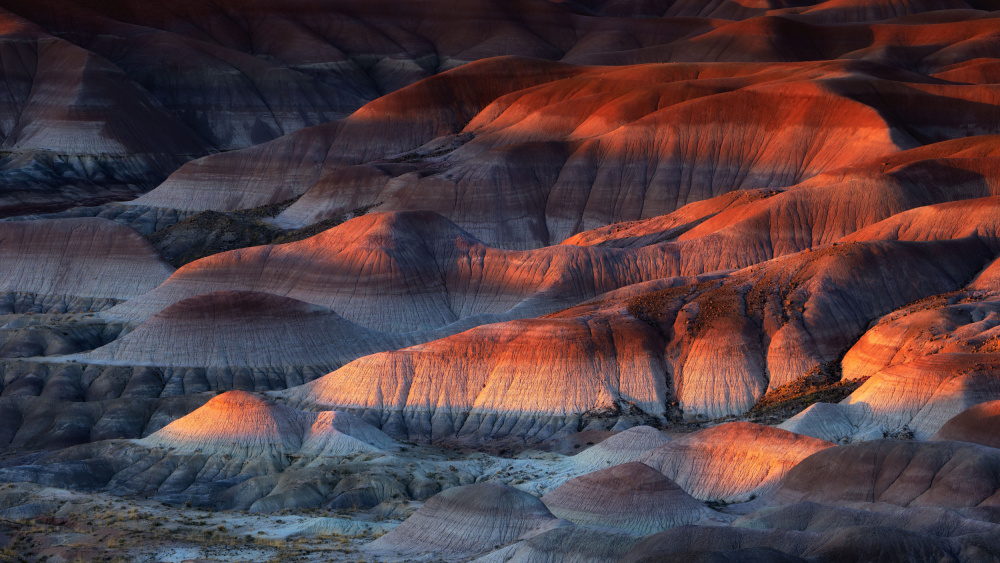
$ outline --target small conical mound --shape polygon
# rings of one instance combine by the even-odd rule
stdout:
[[[610,437],[605,440],[570,458],[569,463],[576,468],[590,471],[635,461],[647,452],[671,441],[655,428],[643,425],[631,428]]]
[[[205,453],[242,449],[253,451],[277,450],[291,453],[302,444],[303,427],[310,422],[308,414],[276,403],[256,395],[242,391],[229,391],[214,398],[194,412],[171,423],[143,440],[147,445],[169,447],[182,451],[200,450]]]
[[[255,291],[216,291],[198,295],[176,302],[145,321],[129,334],[89,354],[88,361],[133,365],[213,367],[253,367],[314,366],[322,372],[336,368],[358,356],[378,352],[408,343],[408,341],[361,327],[345,319],[330,309],[287,297]]]
[[[949,441],[961,441],[981,444],[995,448],[1000,448],[1000,401],[991,401],[973,406],[951,419],[936,433],[932,436],[930,440]]]
[[[448,489],[431,498],[412,516],[396,528],[368,546],[368,550],[374,553],[399,556],[414,555],[429,557],[467,557],[488,552],[518,540],[528,534],[541,531],[558,525],[560,521],[550,513],[541,500],[525,492],[500,484],[482,483]]]
[[[554,515],[581,525],[617,528],[637,535],[644,536],[677,526],[693,523],[713,515],[713,511],[686,493],[675,483],[661,473],[642,463],[632,462],[604,469],[571,479],[541,499]]]
[[[173,448],[181,452],[200,452],[208,455],[228,453],[248,458],[266,453],[294,454],[308,458],[346,456],[363,452],[376,452],[396,449],[396,443],[381,431],[350,414],[327,411],[316,413],[300,411],[254,394],[242,391],[230,391],[215,397],[203,406],[142,440],[148,446]]]

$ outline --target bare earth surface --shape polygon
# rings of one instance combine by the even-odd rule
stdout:
[[[0,0],[0,561],[234,561],[732,562],[1000,561],[1000,2],[993,0],[59,0]]]

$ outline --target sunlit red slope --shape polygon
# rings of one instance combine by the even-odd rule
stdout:
[[[209,158],[190,164],[136,204],[187,209],[228,209],[274,203],[305,192],[305,196],[278,217],[279,225],[303,225],[358,207],[377,204],[381,210],[429,209],[443,214],[485,241],[503,246],[523,247],[558,242],[579,231],[616,221],[660,215],[688,203],[737,189],[786,186],[829,169],[867,161],[916,143],[876,110],[841,94],[834,79],[856,82],[842,65],[766,67],[752,66],[654,65],[616,69],[588,69],[500,59],[474,64],[386,96],[341,122],[303,131],[259,148]],[[775,113],[768,108],[784,106],[792,110]]]
[[[996,375],[1000,360],[997,345],[997,262],[993,262],[962,289],[921,300],[882,318],[852,346],[843,359],[844,377],[849,379],[870,378],[840,405],[816,405],[784,424],[789,429],[830,439],[858,436],[875,436],[904,427],[920,439],[927,439],[953,417],[978,403],[997,399]],[[952,212],[969,206],[948,205],[918,216],[936,219],[939,212]],[[970,224],[956,218],[951,225],[967,228]],[[911,225],[901,232],[918,233],[919,225]],[[932,220],[930,233],[942,234],[934,226],[941,224]],[[989,227],[989,220],[977,225]],[[975,218],[966,211],[964,217]]]
[[[694,497],[706,500],[745,501],[773,489],[788,472],[800,462],[815,453],[833,446],[831,443],[765,426],[748,423],[730,423],[700,431],[663,445],[647,453],[640,460],[674,480],[682,488]]]
[[[657,352],[662,345],[652,328],[630,317],[622,315],[568,320],[528,320],[489,325],[416,347],[364,357],[312,383],[286,392],[284,396],[295,403],[325,405],[354,409],[392,434],[437,440],[453,436],[483,437],[512,435],[543,440],[583,414],[606,409],[610,412],[635,410],[662,417],[669,391],[663,376],[665,367]],[[559,347],[543,344],[559,341]]]
[[[903,194],[898,189],[949,163],[917,163],[962,150],[952,144],[894,159],[894,152],[956,137],[995,133],[997,91],[947,84],[869,64],[848,61],[765,65],[747,64],[642,65],[624,68],[580,68],[509,59],[477,63],[386,96],[340,122],[300,132],[260,148],[207,158],[187,166],[136,204],[187,209],[232,209],[273,203],[305,194],[277,218],[278,225],[299,226],[372,204],[383,210],[429,209],[442,214],[488,243],[518,248],[557,243],[578,232],[618,221],[648,218],[737,189],[779,188],[795,185],[826,198],[839,196],[841,208],[849,206],[845,190],[824,190],[831,184],[845,184],[844,189],[876,188],[864,218],[845,217],[839,235],[909,207],[942,201],[940,194]],[[840,175],[825,175],[847,167],[861,167]],[[492,77],[516,76],[495,83]]]
[[[1000,435],[997,430],[1000,423],[1000,401],[995,400],[980,403],[962,412],[948,421],[932,436],[930,440],[972,442],[996,448],[1000,443]]]
[[[673,261],[664,258],[665,252],[657,248],[629,251],[564,246],[530,251],[505,251],[484,244],[442,217],[425,211],[400,213],[370,213],[305,240],[283,245],[255,247],[216,255],[186,265],[159,288],[108,313],[112,316],[141,321],[179,300],[205,293],[230,290],[263,292],[288,297],[329,308],[346,319],[371,329],[395,332],[434,329],[465,320],[478,325],[496,316],[523,317],[547,313],[631,283],[673,275]]]
[[[853,378],[868,377],[888,367],[907,363],[925,356],[950,353],[988,353],[993,351],[991,345],[996,336],[994,328],[997,323],[997,295],[1000,290],[1000,263],[994,262],[962,291],[940,296],[913,304],[886,317],[864,335],[844,359],[845,376]]]
[[[346,455],[350,453],[395,448],[395,444],[384,434],[348,414],[328,412],[320,413],[309,413],[298,411],[246,392],[230,391],[214,398],[190,414],[177,420],[142,440],[141,444],[151,447],[170,448],[181,453],[202,452],[208,455],[222,455],[227,453],[238,458],[237,463],[253,463],[258,456],[277,456],[281,454],[320,455]]]
[[[874,318],[916,299],[959,287],[991,256],[981,242],[965,240],[929,243],[854,243],[805,252],[740,271],[725,278],[686,285],[565,311],[547,318],[489,325],[412,348],[364,357],[306,386],[286,392],[292,401],[355,409],[368,419],[396,433],[439,439],[451,434],[475,437],[512,434],[541,438],[582,415],[608,411],[618,413],[641,412],[655,417],[668,416],[667,405],[675,399],[687,415],[720,416],[748,411],[766,391],[793,381],[842,354]]]
[[[129,199],[154,187],[184,162],[207,154],[246,147],[346,116],[365,103],[437,73],[479,59],[507,54],[557,60],[573,50],[578,59],[666,43],[713,28],[711,20],[684,23],[648,22],[635,27],[616,18],[588,17],[544,0],[524,0],[516,6],[486,1],[455,3],[432,0],[406,4],[358,1],[277,3],[268,1],[180,2],[134,1],[8,0],[0,4],[0,44],[5,91],[0,96],[0,130],[5,156],[0,162],[0,182],[6,194],[0,201],[0,215],[14,215]],[[627,34],[632,41],[619,45],[611,38]],[[458,24],[476,20],[476,26]]]
[[[149,189],[187,160],[282,138],[269,155],[292,143],[315,164],[330,147],[330,133],[313,132],[295,141],[282,136],[345,117],[368,102],[473,61],[509,55],[581,65],[628,65],[687,62],[701,65],[779,63],[812,66],[813,70],[779,95],[762,88],[752,93],[719,79],[757,71],[728,69],[675,80],[697,86],[674,85],[696,97],[718,94],[723,98],[676,111],[667,132],[716,140],[700,146],[665,146],[663,136],[643,131],[670,116],[645,117],[684,100],[662,99],[643,112],[634,99],[657,96],[650,83],[663,78],[630,74],[602,79],[608,90],[586,101],[554,99],[578,97],[572,83],[545,94],[550,100],[532,111],[580,120],[599,107],[598,118],[636,126],[609,137],[589,125],[570,137],[556,127],[532,141],[550,143],[542,166],[524,172],[542,185],[530,189],[536,202],[569,167],[562,181],[602,184],[641,153],[653,151],[648,175],[670,176],[681,161],[680,179],[650,178],[653,189],[679,192],[645,198],[641,189],[620,197],[612,221],[652,216],[687,202],[758,181],[771,185],[808,176],[831,157],[846,166],[855,158],[818,137],[810,148],[807,129],[854,126],[866,131],[853,144],[859,153],[890,142],[905,146],[973,133],[995,132],[990,88],[968,89],[968,83],[993,84],[990,59],[996,59],[994,2],[988,0],[775,2],[553,2],[542,0],[452,2],[421,0],[402,7],[391,1],[296,2],[287,5],[264,1],[178,2],[133,1],[9,0],[3,3],[5,74],[11,86],[0,120],[10,126],[1,132],[17,157],[0,164],[10,189],[5,214],[63,208],[74,202],[122,200]],[[319,172],[291,162],[280,176],[288,186],[254,197],[207,198],[200,202],[161,194],[149,201],[154,205],[207,209],[286,199],[323,180],[312,202],[285,216],[286,224],[301,224],[360,205],[387,201],[387,209],[415,209],[405,198],[376,198],[369,192],[413,171],[411,167],[358,171],[366,185],[335,189],[330,173],[350,163],[337,159]],[[453,172],[433,174],[419,192],[463,196],[474,180],[532,148],[514,139],[477,139],[478,150],[440,159]],[[486,191],[487,200],[508,208],[507,220],[523,222],[531,236],[510,242],[526,246],[559,242],[579,219],[576,201],[567,226],[564,209],[524,219],[523,195],[510,194],[505,183],[525,180],[515,175]],[[237,189],[258,182],[245,163],[223,154],[210,166],[227,169],[229,184]],[[490,242],[496,242],[474,226],[482,217],[462,217],[470,209],[444,201],[432,207]],[[361,164],[418,149],[431,139],[407,134],[394,152],[370,151]],[[599,226],[593,207],[606,204],[607,194],[594,194],[581,229]],[[381,134],[363,127],[345,147],[363,145]],[[648,137],[641,145],[620,154],[626,132]],[[832,60],[855,65],[839,79],[824,64]],[[484,124],[465,121],[451,128],[477,134]],[[457,102],[441,91],[428,98],[443,107]],[[592,171],[579,165],[582,158],[609,160]],[[81,136],[96,134],[97,146],[77,146]],[[781,126],[785,134],[772,139],[759,130]],[[653,90],[617,99],[624,82],[630,90]],[[721,113],[709,123],[684,117]],[[748,130],[729,130],[732,120],[748,123]],[[171,186],[191,181],[188,169]],[[445,139],[423,154],[447,149]],[[422,178],[408,177],[393,183],[415,184]],[[836,123],[815,119],[836,112]],[[270,158],[269,174],[282,167]],[[636,212],[637,198],[648,205]],[[408,92],[413,101],[427,95]]]

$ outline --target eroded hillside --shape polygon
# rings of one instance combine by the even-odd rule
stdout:
[[[631,0],[317,1],[0,0],[0,308],[0,560],[184,560],[713,561],[991,561],[1000,553],[1000,410],[1000,4],[991,0]]]

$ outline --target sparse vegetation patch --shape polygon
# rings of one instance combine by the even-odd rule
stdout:
[[[830,403],[838,403],[859,388],[868,378],[843,381],[841,377],[839,360],[816,367],[807,375],[788,384],[768,392],[746,415],[747,420],[757,423],[773,425],[778,424],[804,410],[811,405],[819,402]]]

